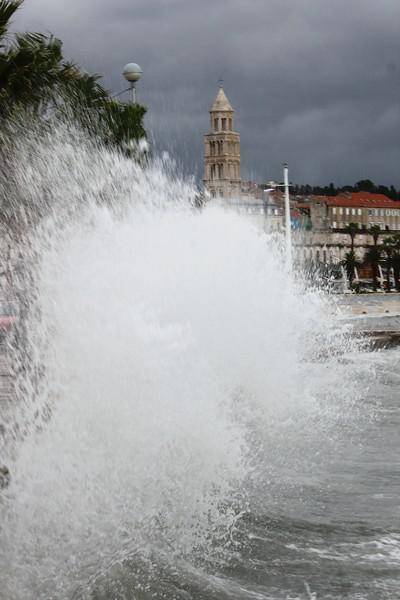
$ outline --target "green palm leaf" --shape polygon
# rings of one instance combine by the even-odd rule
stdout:
[[[23,0],[0,0],[0,48],[5,48],[5,39],[7,35],[9,27],[11,23],[11,19],[15,12],[19,9],[23,2]]]

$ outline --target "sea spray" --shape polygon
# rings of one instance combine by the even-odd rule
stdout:
[[[305,289],[284,270],[279,246],[236,214],[211,206],[195,209],[195,187],[173,176],[163,161],[155,160],[144,169],[110,149],[99,147],[60,124],[39,140],[31,133],[13,144],[14,203],[21,202],[27,216],[45,201],[41,216],[18,241],[25,254],[19,284],[26,303],[15,353],[18,386],[14,422],[5,457],[12,475],[9,488],[1,499],[0,557],[2,566],[0,598],[72,598],[74,593],[87,598],[91,585],[122,564],[144,560],[168,562],[229,559],[238,522],[249,511],[279,500],[279,488],[293,484],[293,473],[313,474],[361,419],[357,405],[362,395],[353,381],[351,365],[340,361],[340,351],[356,350],[330,314],[334,312],[321,295]]]

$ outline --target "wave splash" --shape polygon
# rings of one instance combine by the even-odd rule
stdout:
[[[292,474],[310,475],[360,423],[358,405],[361,394],[350,365],[340,359],[341,353],[356,350],[334,320],[332,303],[291,279],[283,269],[280,249],[269,236],[257,233],[250,224],[232,213],[210,207],[200,211],[194,208],[195,187],[173,175],[168,163],[156,159],[145,170],[108,149],[98,147],[61,126],[42,138],[24,136],[14,148],[15,197],[29,193],[29,206],[40,206],[45,197],[49,213],[24,242],[25,261],[30,275],[21,279],[22,292],[28,297],[22,340],[29,351],[14,350],[19,373],[14,422],[5,452],[12,476],[10,486],[0,499],[1,596],[5,598],[59,598],[86,597],[99,578],[128,561],[153,560],[154,555],[169,561],[228,560],[232,548],[237,549],[235,538],[238,523],[248,512],[278,501],[281,488],[297,484]]]

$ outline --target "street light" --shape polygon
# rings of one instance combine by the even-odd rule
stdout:
[[[269,187],[266,191],[271,191],[277,188],[282,187],[284,188],[285,196],[285,228],[286,250],[286,263],[288,270],[291,270],[292,262],[292,244],[291,229],[290,206],[289,189],[288,168],[288,164],[284,162],[283,167],[284,180],[283,184],[279,184],[272,181],[268,182]]]
[[[134,105],[136,102],[136,84],[139,80],[143,72],[141,68],[138,64],[134,63],[129,63],[125,65],[123,71],[123,75],[126,80],[130,83],[131,97],[131,101]]]

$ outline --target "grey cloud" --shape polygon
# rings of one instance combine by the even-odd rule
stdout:
[[[103,73],[105,85],[117,92],[124,84],[119,72],[124,63],[134,59],[145,69],[139,92],[140,98],[149,108],[147,122],[153,133],[156,147],[174,153],[187,172],[202,175],[202,135],[208,131],[208,108],[216,92],[218,77],[224,77],[226,91],[236,110],[236,125],[241,134],[243,175],[263,179],[280,177],[281,162],[289,160],[292,180],[314,183],[351,183],[367,175],[380,183],[400,185],[399,161],[400,101],[400,43],[399,39],[400,7],[398,0],[385,0],[378,4],[375,0],[141,0],[68,0],[27,0],[16,22],[16,28],[49,30],[64,40],[66,53],[88,70]]]

